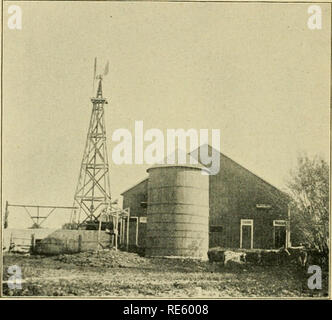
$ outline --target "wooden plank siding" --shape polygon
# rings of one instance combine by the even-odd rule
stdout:
[[[224,232],[219,246],[234,248],[240,248],[240,223],[241,219],[253,219],[253,229],[254,235],[253,247],[258,248],[265,249],[274,247],[273,238],[273,220],[287,220],[287,196],[279,190],[258,177],[229,158],[221,154],[220,159],[220,170],[218,174],[210,177],[210,182],[209,186],[210,192],[210,225],[222,225]],[[267,204],[272,207],[269,209],[257,209],[256,204]],[[211,239],[210,243],[216,243],[215,239]],[[210,237],[214,237],[213,232]]]
[[[148,179],[145,179],[136,185],[126,191],[122,193],[123,197],[123,208],[130,208],[130,217],[147,217],[147,209],[145,205],[144,207],[144,202],[147,202],[147,195]],[[145,246],[146,223],[141,223],[139,218],[138,221],[138,246],[143,247]],[[130,238],[129,245],[136,245],[135,237],[133,233],[136,229],[136,221],[130,223]]]
[[[241,219],[253,219],[253,248],[266,249],[274,248],[274,231],[273,220],[288,220],[288,200],[287,195],[254,174],[223,154],[220,154],[220,170],[218,174],[209,177],[209,247],[221,246],[228,248],[240,248],[240,233]],[[147,213],[147,209],[140,204],[147,201],[148,178],[122,193],[123,197],[123,208],[130,207],[132,217],[146,217]],[[145,234],[146,224],[139,223],[139,233],[138,240],[139,246],[145,246]],[[257,208],[257,204],[261,204],[268,205],[268,208]],[[216,231],[215,225],[222,227],[222,231]]]

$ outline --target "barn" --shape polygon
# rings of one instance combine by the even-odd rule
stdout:
[[[217,175],[202,175],[203,165],[190,165],[188,160],[188,165],[155,165],[147,170],[148,176],[122,193],[124,208],[130,208],[129,239],[129,246],[144,249],[148,256],[172,256],[205,257],[209,248],[218,247],[240,249],[273,249],[290,245],[288,198],[286,194],[220,152],[220,169]]]

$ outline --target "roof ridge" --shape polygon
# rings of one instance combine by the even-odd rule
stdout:
[[[275,189],[283,194],[287,194],[281,190],[277,187],[272,184],[248,169],[231,158],[220,151],[214,148],[208,144],[204,144],[191,151],[190,153],[192,153],[203,146],[206,145],[210,148],[218,152],[222,156],[233,162],[235,164],[243,169],[256,177],[266,184]]]

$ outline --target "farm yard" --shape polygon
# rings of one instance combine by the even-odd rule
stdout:
[[[24,255],[8,253],[4,254],[3,295],[8,296],[73,296],[143,298],[202,298],[287,297],[291,298],[302,297],[315,297],[323,298],[328,296],[328,274],[323,271],[323,282],[321,290],[308,290],[307,280],[310,275],[302,268],[296,265],[274,265],[230,264],[225,266],[220,262],[214,262],[174,258],[145,258],[137,254],[108,249],[99,251],[90,251],[73,254],[64,254],[52,256]],[[8,266],[17,265],[22,269],[22,289],[9,289],[7,283],[9,275],[7,274]]]

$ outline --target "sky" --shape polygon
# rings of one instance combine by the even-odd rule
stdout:
[[[135,121],[143,120],[145,129],[157,128],[163,131],[174,128],[219,129],[221,137],[221,152],[272,184],[283,189],[299,155],[305,153],[311,156],[318,155],[329,161],[330,79],[330,4],[322,4],[322,30],[310,30],[307,26],[309,4],[276,4],[129,2],[18,2],[23,11],[22,30],[4,29],[3,96],[3,202],[29,204],[71,206],[73,202],[91,111],[92,82],[94,57],[98,57],[98,66],[101,71],[108,59],[110,63],[109,72],[103,83],[104,96],[109,100],[105,112],[112,198],[121,200],[120,193],[146,176],[147,165],[115,165],[112,161],[112,151],[117,143],[111,140],[112,133],[119,128],[134,129]],[[24,210],[11,208],[8,227],[22,228],[31,226],[31,222]],[[45,227],[58,227],[69,220],[69,211],[57,211],[45,223]],[[4,16],[6,20],[8,3],[4,3]]]

